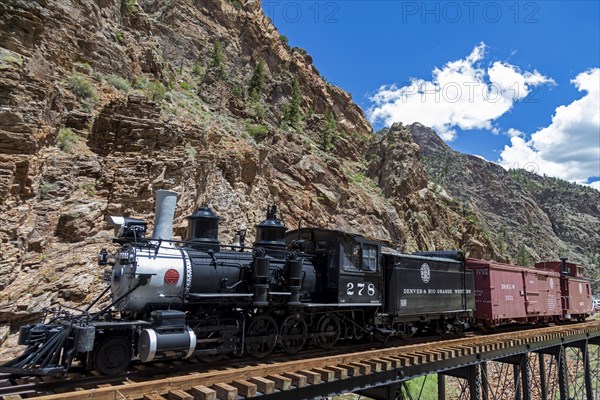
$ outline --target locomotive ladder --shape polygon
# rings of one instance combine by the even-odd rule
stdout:
[[[40,400],[78,399],[210,400],[236,400],[242,398],[283,399],[287,400],[321,398],[344,393],[358,393],[374,399],[417,399],[422,391],[411,389],[406,382],[420,376],[431,376],[437,383],[438,399],[446,399],[446,385],[452,380],[454,392],[452,398],[483,400],[506,398],[523,399],[571,399],[600,400],[600,320],[584,323],[470,337],[445,341],[388,348],[324,357],[191,374],[144,382],[126,383],[66,393],[36,397]]]

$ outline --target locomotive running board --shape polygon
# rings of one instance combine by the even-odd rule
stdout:
[[[322,307],[350,307],[348,306],[357,307],[381,307],[383,303],[322,303],[324,304],[318,303],[303,303],[301,304],[309,308]]]

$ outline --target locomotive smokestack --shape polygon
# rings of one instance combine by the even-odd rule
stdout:
[[[172,240],[173,232],[173,223],[177,199],[177,193],[169,190],[156,190],[156,205],[154,231],[152,235],[152,239],[157,240],[161,239],[164,240]]]

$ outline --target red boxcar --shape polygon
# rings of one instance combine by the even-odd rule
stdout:
[[[560,274],[561,304],[564,319],[576,319],[583,320],[591,314],[593,300],[591,292],[591,281],[587,279],[583,278],[583,267],[580,267],[573,263],[570,263],[565,260],[558,262],[544,262],[536,263],[535,267],[540,270],[551,271]]]
[[[474,271],[474,286],[476,306],[475,317],[479,325],[488,326],[494,326],[514,322],[526,322],[553,321],[558,319],[562,316],[560,274],[551,270],[542,270],[477,259],[467,259],[466,266]]]

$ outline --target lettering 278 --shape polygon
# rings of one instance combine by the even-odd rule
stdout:
[[[369,283],[367,284],[363,282],[356,283],[348,282],[347,287],[346,294],[350,296],[356,295],[360,296],[367,295],[371,297],[375,295],[375,287],[373,283]],[[364,292],[366,287],[366,293]]]

